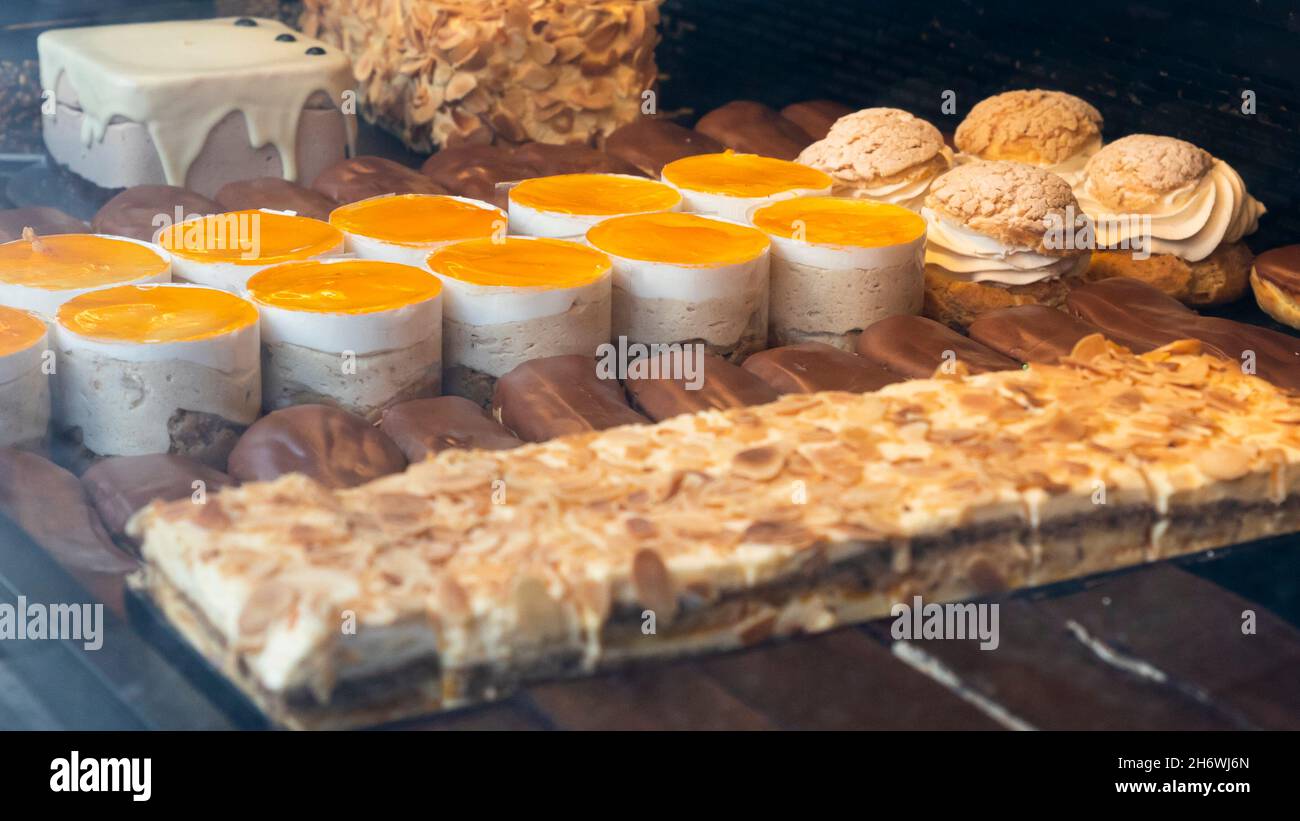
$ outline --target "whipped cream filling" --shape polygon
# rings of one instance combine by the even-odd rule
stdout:
[[[901,206],[914,211],[920,211],[931,184],[938,175],[913,180],[897,182],[875,186],[855,187],[845,191],[847,195],[857,198],[884,202]]]
[[[1231,166],[1216,158],[1210,170],[1199,180],[1163,195],[1159,201],[1143,211],[1129,214],[1114,214],[1099,201],[1091,179],[1086,180],[1075,192],[1081,207],[1094,220],[1098,247],[1138,247],[1132,240],[1142,241],[1149,230],[1149,241],[1145,247],[1153,254],[1171,254],[1191,262],[1204,260],[1222,243],[1236,242],[1257,229],[1259,217],[1268,210],[1247,192],[1242,178]]]
[[[1082,272],[1089,265],[1090,255],[1084,254],[1061,257],[1041,254],[1031,249],[1005,247],[994,238],[981,234],[938,215],[929,208],[923,208],[921,212],[928,225],[925,261],[943,268],[956,278],[971,282],[990,282],[1011,286],[1026,285]]]

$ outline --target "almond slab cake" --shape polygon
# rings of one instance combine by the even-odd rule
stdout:
[[[892,604],[920,594],[930,601],[953,600],[1071,577],[1300,529],[1300,399],[1182,340],[1138,357],[1095,334],[1081,340],[1060,364],[973,375],[961,373],[893,384],[873,393],[788,395],[768,405],[692,414],[501,451],[447,450],[394,476],[333,492],[299,475],[223,490],[205,503],[154,503],[131,520],[147,564],[135,581],[182,633],[276,722],[294,728],[358,726],[494,698],[529,680],[585,673],[646,659],[744,647],[771,637],[813,632],[888,614]]]

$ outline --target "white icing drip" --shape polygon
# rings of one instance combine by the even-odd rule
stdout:
[[[212,129],[231,112],[242,112],[246,118],[250,146],[273,145],[278,150],[285,179],[298,179],[297,142],[299,120],[308,99],[323,91],[340,107],[344,92],[354,87],[350,64],[342,50],[301,34],[274,20],[257,19],[257,26],[237,26],[231,18],[60,29],[46,32],[38,37],[42,90],[54,93],[62,76],[75,92],[83,117],[81,138],[87,147],[103,139],[109,124],[117,117],[145,125],[156,147],[168,183],[184,187],[191,163],[200,155]],[[349,146],[355,145],[355,118],[345,115]],[[294,42],[276,41],[279,34],[292,34]],[[324,48],[324,54],[306,54],[309,48]]]

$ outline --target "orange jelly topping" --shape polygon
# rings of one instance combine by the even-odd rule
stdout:
[[[752,220],[755,226],[769,234],[789,238],[798,238],[813,244],[866,247],[883,247],[913,242],[925,233],[925,220],[916,213],[901,206],[859,199],[828,197],[798,197],[763,206],[753,213]]]
[[[477,238],[490,237],[498,224],[504,225],[505,217],[500,211],[442,195],[402,194],[369,199],[341,206],[329,215],[330,224],[342,231],[397,244],[417,245]]]
[[[322,221],[306,217],[256,210],[244,210],[212,215],[171,225],[159,234],[157,241],[160,246],[178,256],[199,262],[259,265],[310,258],[338,248],[344,240],[338,229]]]
[[[435,298],[441,293],[442,284],[434,275],[411,266],[388,262],[358,259],[337,261],[310,261],[287,263],[264,269],[249,279],[247,286],[250,297],[260,304],[284,309],[316,313],[353,314],[383,312]]]
[[[475,285],[546,288],[571,288],[589,284],[598,280],[611,270],[611,262],[604,253],[574,242],[561,240],[507,237],[499,243],[489,239],[471,240],[447,246],[431,254],[428,263],[434,273]]]
[[[72,290],[124,283],[157,276],[166,271],[168,263],[160,254],[145,245],[125,240],[87,234],[70,234],[42,237],[35,242],[21,239],[0,245],[0,281],[10,284],[53,291]]]
[[[702,192],[741,197],[762,197],[796,189],[820,190],[830,188],[833,180],[823,172],[794,162],[750,154],[740,154],[727,151],[722,153],[689,156],[666,164],[662,172],[664,180],[678,187]]]
[[[165,285],[120,286],[88,292],[65,302],[58,310],[57,319],[62,327],[79,335],[104,342],[157,343],[195,341],[224,335],[255,323],[258,318],[257,310],[250,302],[224,291],[208,288]]]
[[[46,332],[46,324],[40,319],[25,311],[0,305],[0,357],[16,353],[30,347],[41,339]]]
[[[629,259],[685,265],[723,265],[743,263],[760,256],[770,243],[767,237],[756,229],[690,214],[670,212],[619,217],[603,221],[587,231],[587,239],[592,245],[609,254]]]
[[[665,211],[674,207],[682,200],[680,194],[668,185],[648,179],[608,174],[565,174],[524,180],[510,191],[509,201],[544,212],[579,215],[617,215]]]

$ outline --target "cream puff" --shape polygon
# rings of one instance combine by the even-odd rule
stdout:
[[[1022,162],[1040,167],[1063,178],[1072,186],[1077,184],[1086,163],[1101,147],[1103,118],[1097,109],[1082,99],[1063,92],[1034,89],[1009,91],[984,99],[975,105],[954,132],[954,143],[964,159],[999,160]]]
[[[931,187],[922,214],[927,223],[924,316],[961,329],[977,316],[990,310],[1026,304],[1062,305],[1070,288],[1081,282],[1091,257],[1087,244],[1076,239],[1087,236],[1087,221],[1067,183],[1057,175],[1024,163],[973,161],[957,167],[938,178]]]
[[[1083,180],[1075,189],[1080,205],[1095,224],[1097,252],[1093,256],[1089,278],[1125,276],[1143,280],[1186,304],[1200,306],[1230,302],[1240,297],[1248,284],[1253,254],[1241,239],[1255,231],[1266,208],[1247,192],[1244,181],[1232,167],[1189,142],[1169,137],[1138,134],[1125,137],[1106,146],[1087,163]]]
[[[798,162],[824,172],[834,179],[833,194],[886,202],[919,211],[927,191],[934,179],[952,167],[953,155],[938,129],[928,122],[899,109],[889,108],[869,108],[845,116],[836,121],[824,138],[805,148],[798,158]]]

